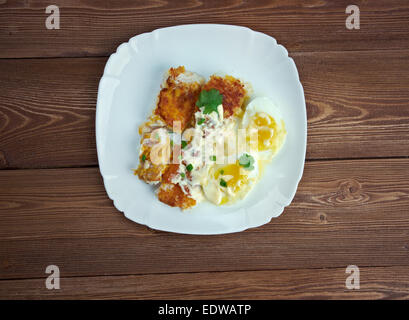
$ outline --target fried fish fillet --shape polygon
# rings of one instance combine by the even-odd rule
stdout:
[[[172,183],[172,179],[178,172],[179,164],[170,164],[166,170],[163,175],[162,183],[158,191],[158,199],[162,202],[170,206],[175,207],[179,207],[182,209],[187,209],[196,205],[196,200],[190,197],[183,191],[181,186],[177,184]]]
[[[150,156],[154,142],[153,143],[150,135],[154,129],[161,127],[166,127],[173,129],[173,121],[180,121],[182,131],[192,124],[193,116],[194,112],[197,111],[196,102],[202,86],[204,79],[196,74],[186,70],[182,65],[176,68],[170,68],[158,96],[158,101],[154,113],[147,122],[140,127],[141,141],[141,148],[139,166],[134,172],[142,180],[150,184],[156,184],[162,181],[162,175],[167,168],[167,164],[154,164],[151,160]]]
[[[202,89],[207,91],[211,89],[215,89],[219,91],[223,96],[223,101],[224,117],[227,118],[233,115],[238,115],[242,110],[241,108],[244,101],[246,95],[246,91],[243,83],[239,80],[231,76],[220,77],[212,75],[208,82],[204,85]]]
[[[178,207],[184,210],[192,207],[196,205],[196,200],[186,195],[178,184],[172,184],[162,183],[159,189],[158,194],[158,199],[162,202],[170,206],[174,207]]]
[[[149,184],[156,184],[160,182],[163,174],[168,166],[167,162],[161,163],[154,163],[151,158],[152,150],[154,146],[158,141],[153,135],[156,129],[164,128],[166,125],[161,118],[153,114],[145,123],[141,125],[139,129],[139,133],[141,136],[141,143],[139,155],[139,164],[138,169],[134,170],[134,174],[139,176],[138,177],[142,180]]]
[[[134,174],[139,176],[138,177],[142,180],[149,184],[156,184],[160,182],[163,174],[168,166],[167,164],[154,164],[150,156],[151,147],[147,146],[142,146],[141,149],[142,151],[139,157],[139,164],[138,169],[134,170]]]
[[[197,111],[196,103],[204,81],[203,78],[194,73],[185,70],[183,66],[176,68],[171,68],[168,72],[168,77],[162,86],[162,88],[159,94],[157,107],[155,113],[163,119],[171,129],[174,121],[180,121],[182,131],[192,124],[194,111]]]

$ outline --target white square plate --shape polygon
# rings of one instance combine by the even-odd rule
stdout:
[[[118,47],[117,52],[111,55],[106,65],[99,85],[96,116],[96,138],[99,164],[108,196],[112,199],[116,208],[124,213],[127,218],[155,229],[173,232],[193,234],[217,234],[235,232],[262,225],[281,214],[286,206],[291,203],[302,175],[305,159],[307,127],[304,93],[295,64],[284,47],[278,44],[274,38],[247,28],[229,25],[197,24],[165,28],[136,36]],[[218,206],[208,203],[201,203],[197,207],[183,212],[178,208],[172,208],[158,201],[151,187],[132,174],[138,163],[139,139],[138,128],[153,110],[164,74],[168,69],[182,65],[187,69],[208,78],[213,73],[229,74],[251,84],[254,91],[254,96],[267,96],[278,106],[286,125],[287,137],[283,148],[267,167],[261,180],[245,199],[232,206]]]

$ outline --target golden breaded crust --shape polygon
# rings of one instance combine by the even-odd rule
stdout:
[[[170,68],[168,71],[168,77],[166,81],[168,86],[171,86],[173,83],[174,85],[175,80],[178,76],[186,71],[185,67],[184,66],[180,66],[176,68]]]
[[[243,83],[239,80],[231,76],[227,76],[223,78],[218,76],[211,76],[210,80],[204,85],[202,89],[207,91],[211,89],[216,89],[223,95],[223,99],[224,117],[227,118],[235,114],[239,114],[241,111],[241,107],[244,101],[246,95],[246,91]]]
[[[166,125],[156,116],[151,116],[148,121],[141,125],[138,132],[142,135],[141,140],[140,153],[139,160],[139,164],[138,169],[134,170],[134,174],[139,176],[138,177],[142,180],[148,183],[157,183],[161,181],[162,175],[165,171],[168,165],[167,163],[159,164],[152,162],[151,158],[151,154],[153,146],[156,142],[151,139],[152,131],[156,128],[160,128]]]
[[[169,77],[167,78],[165,87],[160,90],[157,107],[155,113],[161,117],[171,129],[173,126],[173,121],[180,121],[182,131],[192,124],[194,111],[197,111],[196,102],[198,99],[199,94],[201,90],[201,86],[198,82],[189,83],[177,82],[176,79],[178,75],[185,72],[184,66],[176,68],[171,68],[169,71]]]
[[[179,207],[182,209],[186,209],[191,207],[195,205],[196,201],[185,194],[180,186],[171,182],[172,178],[178,173],[179,165],[177,164],[170,164],[167,168],[162,177],[162,183],[158,193],[158,197],[160,201],[168,205],[175,207]]]
[[[158,194],[158,199],[162,202],[170,206],[175,207],[179,207],[182,209],[187,209],[196,205],[196,201],[188,196],[184,193],[179,185],[175,184],[162,183],[159,189]]]
[[[177,173],[178,175],[179,164],[170,164],[163,173],[162,180],[165,183],[171,183],[172,180]]]
[[[157,183],[161,182],[161,184],[158,193],[158,199],[162,202],[170,206],[179,207],[182,209],[186,209],[192,207],[196,204],[196,201],[185,194],[179,185],[172,183],[172,179],[178,174],[179,164],[160,165],[156,165],[151,162],[149,154],[150,148],[142,144],[143,151],[140,157],[140,164],[138,168],[135,172],[139,178],[148,183],[156,182]]]
[[[134,169],[134,174],[137,175],[142,180],[148,183],[159,183],[162,179],[162,175],[166,170],[168,166],[167,164],[155,164],[151,162],[150,155],[151,148],[142,145],[143,151],[139,158],[139,166],[135,171]]]

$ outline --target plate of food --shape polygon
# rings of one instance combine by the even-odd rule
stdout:
[[[218,234],[236,232],[262,225],[279,216],[292,201],[303,172],[306,148],[307,124],[304,94],[295,63],[288,55],[287,50],[268,35],[243,27],[227,25],[197,24],[165,28],[138,35],[123,44],[109,57],[99,84],[96,117],[96,138],[99,166],[107,193],[117,209],[131,220],[158,230],[191,234]]]

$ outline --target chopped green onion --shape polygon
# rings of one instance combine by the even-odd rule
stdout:
[[[209,158],[213,161],[216,161],[216,156],[214,155]]]
[[[186,168],[189,172],[193,170],[193,165],[192,164],[188,164],[190,165],[186,166]]]
[[[186,141],[182,140],[181,145],[183,150],[187,145],[188,143]]]
[[[223,187],[227,187],[227,183],[224,179],[220,179],[220,185]]]
[[[253,170],[254,168],[253,163],[254,165],[255,160],[254,159],[251,155],[247,154],[243,154],[239,159],[239,164],[244,168],[247,170]]]
[[[146,156],[147,155],[143,154],[141,160],[142,158],[142,162],[144,162],[146,160]]]
[[[184,178],[185,178],[185,173],[180,173],[181,177]]]
[[[220,170],[220,174],[223,175],[224,175],[224,170],[222,170],[224,169]]]

